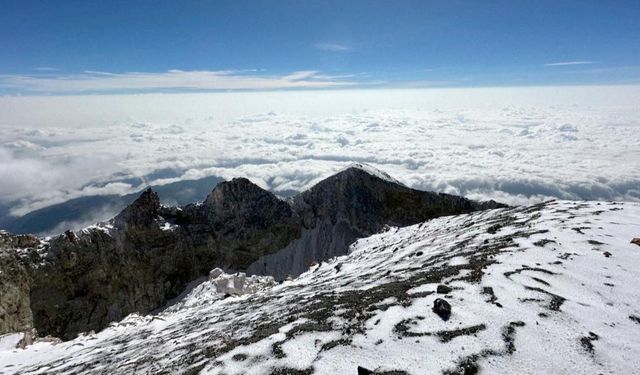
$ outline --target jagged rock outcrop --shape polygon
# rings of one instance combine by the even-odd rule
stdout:
[[[129,227],[148,227],[154,224],[159,216],[160,206],[160,200],[157,193],[148,188],[140,196],[140,197],[118,214],[113,220],[114,226],[120,229],[126,229]]]
[[[349,223],[365,236],[379,231],[383,225],[402,226],[422,221],[439,216],[473,211],[482,208],[494,208],[498,206],[495,202],[482,204],[458,196],[415,190],[389,180],[381,178],[361,168],[351,167],[322,181],[307,191],[300,194],[294,198],[294,206],[301,214],[305,228],[313,227],[318,220],[328,219],[333,223],[344,221]]]
[[[215,249],[222,249],[216,255],[218,265],[230,269],[244,269],[259,257],[273,252],[284,247],[299,235],[300,231],[299,221],[295,216],[289,204],[244,178],[236,178],[230,181],[219,183],[201,205],[190,205],[184,208],[173,218],[170,213],[165,213],[166,217],[174,221],[182,228],[186,229],[195,245],[200,246],[215,244]]]
[[[112,220],[74,233],[68,232],[42,243],[36,238],[34,243],[15,244],[21,237],[8,235],[0,244],[0,282],[5,319],[0,317],[0,333],[33,327],[41,334],[69,339],[84,331],[99,330],[133,312],[148,313],[181,293],[187,284],[217,267],[232,271],[247,270],[249,274],[270,274],[278,278],[303,272],[310,263],[346,253],[348,246],[357,239],[382,230],[385,225],[409,225],[439,216],[473,211],[477,209],[499,207],[495,202],[483,205],[460,197],[414,190],[399,184],[381,173],[357,165],[333,176],[286,202],[247,180],[240,178],[218,184],[202,203],[178,207],[163,207],[155,191],[148,190]],[[19,252],[15,249],[30,246],[32,250]],[[20,276],[5,277],[7,271]]]
[[[445,194],[415,190],[402,185],[382,172],[374,170],[367,166],[356,165],[326,179],[292,199],[292,207],[301,220],[302,228],[302,235],[278,252],[264,256],[249,266],[248,272],[274,276],[278,279],[284,279],[289,275],[296,276],[302,273],[314,262],[345,254],[347,247],[358,239],[379,232],[386,226],[405,226],[428,220],[436,217],[470,212],[481,209],[505,207],[493,201],[480,203],[462,197]]]

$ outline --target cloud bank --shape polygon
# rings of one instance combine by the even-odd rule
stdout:
[[[56,75],[0,75],[0,88],[15,90],[20,92],[43,93],[117,92],[122,91],[168,90],[263,90],[309,88],[325,88],[351,85],[355,83],[320,74],[318,71],[298,71],[283,75],[258,75],[256,71],[192,71],[170,70],[162,73],[145,73],[139,72],[117,73],[86,71],[80,74]]]
[[[636,137],[640,128],[640,87],[553,87],[508,89],[358,90],[263,93],[242,93],[0,98],[0,202],[17,215],[74,197],[97,194],[123,194],[139,188],[142,182],[159,184],[214,175],[226,178],[246,176],[261,186],[283,194],[303,190],[354,161],[365,162],[382,169],[409,186],[468,196],[475,199],[494,199],[513,204],[536,202],[550,198],[623,200],[640,201],[640,138]]]

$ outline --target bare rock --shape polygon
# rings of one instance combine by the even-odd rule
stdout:
[[[30,331],[25,331],[21,340],[16,344],[16,348],[20,349],[24,349],[28,346],[33,344],[36,338],[36,334],[35,330],[28,330]]]
[[[438,298],[434,300],[433,312],[437,314],[439,316],[444,320],[448,320],[451,314],[451,306],[446,300],[439,298]]]
[[[436,290],[438,294],[447,294],[449,293],[454,289],[449,286],[441,284],[437,286],[437,290]]]

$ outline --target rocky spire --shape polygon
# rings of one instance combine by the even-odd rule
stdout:
[[[147,188],[133,203],[127,207],[114,218],[114,224],[117,228],[124,229],[128,227],[147,227],[155,223],[160,207],[160,201],[157,193],[150,188]]]

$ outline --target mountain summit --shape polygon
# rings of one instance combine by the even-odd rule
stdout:
[[[280,279],[301,274],[312,264],[347,253],[349,246],[358,239],[381,231],[388,226],[406,226],[439,217],[504,206],[494,202],[480,203],[456,196],[415,190],[400,184],[383,172],[358,164],[339,172],[286,202],[244,178],[239,178],[218,184],[202,203],[176,207],[161,206],[158,195],[149,189],[113,219],[77,232],[71,232],[19,249],[3,246],[1,268],[25,274],[24,280],[4,279],[0,295],[0,309],[18,312],[2,316],[3,332],[36,328],[39,334],[71,339],[81,332],[97,331],[133,312],[145,313],[158,308],[181,293],[189,283],[203,276],[216,266],[229,271],[245,270],[250,274],[270,275]],[[17,299],[23,302],[15,306],[1,306]],[[11,299],[4,298],[8,290],[14,291]]]
[[[551,201],[540,204],[442,217],[407,227],[388,230],[356,241],[348,254],[314,265],[299,277],[275,285],[271,277],[248,277],[242,273],[231,275],[215,268],[208,279],[189,291],[174,304],[153,315],[132,314],[97,333],[88,333],[62,344],[43,337],[23,350],[12,348],[22,335],[0,336],[0,373],[41,374],[115,373],[250,374],[264,375],[281,374],[475,374],[636,373],[640,365],[640,342],[636,336],[640,327],[639,290],[636,284],[640,259],[640,239],[634,241],[640,221],[640,205],[632,203]]]

